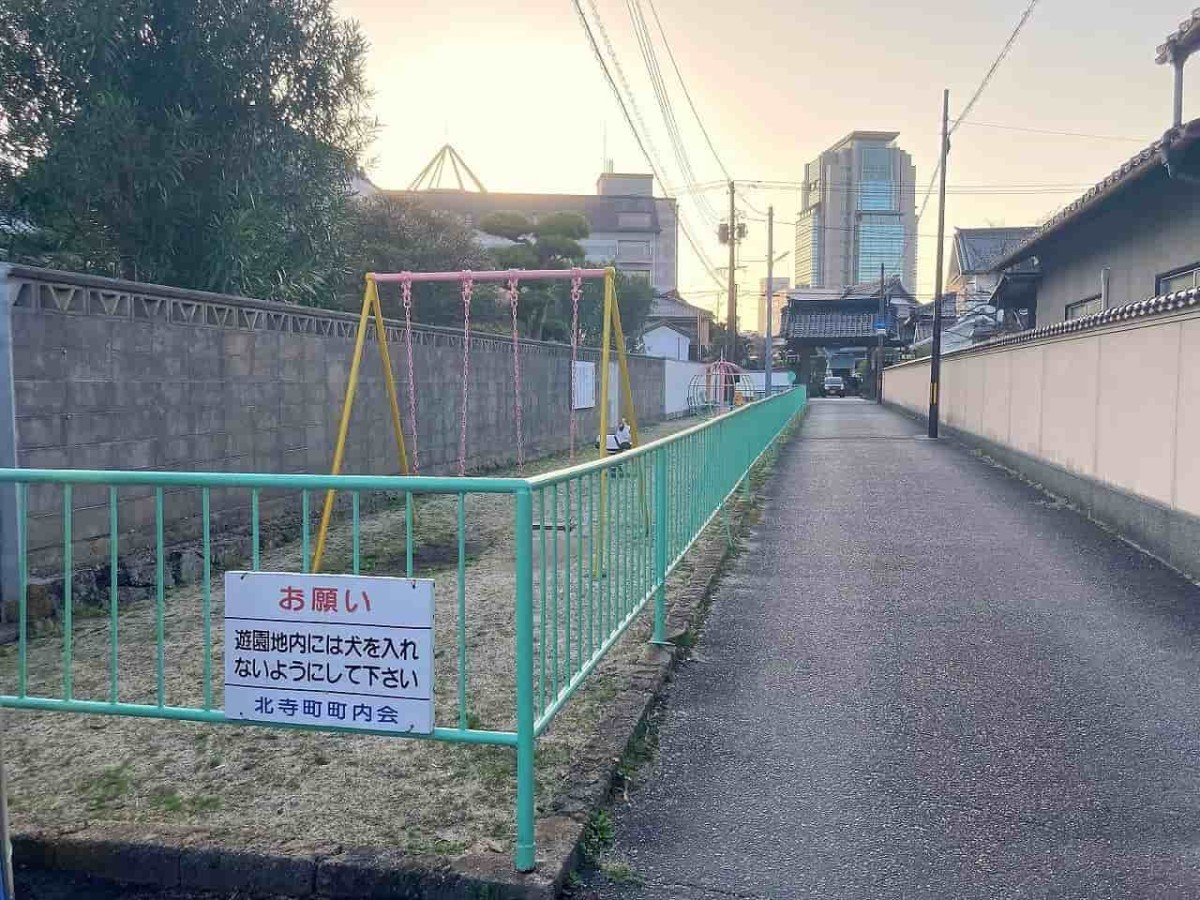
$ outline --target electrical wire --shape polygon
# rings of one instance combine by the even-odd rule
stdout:
[[[1122,136],[1044,129],[1003,124],[968,121],[960,119],[957,124],[972,127],[989,128],[1027,133],[1103,140],[1144,144],[1148,143],[1145,139]]]
[[[666,185],[661,173],[666,170],[658,159],[658,154],[651,135],[646,125],[604,24],[595,0],[589,0],[589,5],[617,77],[615,81],[609,76],[609,82],[623,107],[627,122],[638,138],[638,143],[660,184]],[[677,212],[680,228],[689,244],[707,269],[712,269],[711,262],[703,254],[689,229],[685,211],[677,206]],[[590,26],[581,8],[575,4],[595,50],[596,46],[590,31]],[[608,72],[605,62],[597,50],[597,58]],[[632,120],[626,111],[626,105],[633,113]],[[645,142],[641,140],[640,134],[645,134]],[[717,278],[714,270],[709,277]],[[620,89],[616,86],[619,81]]]
[[[668,90],[659,65],[656,51],[639,0],[626,0],[626,5],[640,53],[649,78],[654,95],[665,125],[667,134],[679,170],[688,188],[697,183],[680,131]],[[703,193],[693,193],[689,190],[695,204],[710,226],[715,228],[719,221],[719,217]]]
[[[1017,38],[1041,0],[1030,0],[1014,28],[968,102],[947,130],[946,141],[952,136],[962,121],[966,119],[989,84],[1000,65],[1010,52]],[[923,216],[941,171],[941,151],[939,134],[939,151],[937,163],[917,214],[918,219]],[[911,236],[903,246],[900,258],[903,261],[907,255],[911,242]]]
[[[974,93],[949,130],[951,136],[957,128],[959,123],[968,117],[992,79],[999,67],[1013,47],[1017,38],[1037,6],[1040,0],[1031,0],[999,53],[991,65]]]
[[[579,0],[571,0],[593,53],[632,133],[653,174],[664,187],[666,183],[661,174],[661,168],[656,165],[655,161],[635,123],[625,99],[611,73]],[[693,237],[680,211],[679,225],[684,237],[709,277],[719,285],[723,284],[712,265]],[[616,62],[610,43],[605,35],[605,41]],[[595,9],[594,0],[590,0],[594,13]],[[602,24],[598,21],[603,36]]]
[[[649,6],[668,56],[692,113],[704,137],[710,151],[722,172],[727,182],[732,180],[727,169],[716,150],[713,141],[698,112],[678,66],[664,28],[658,15],[654,0],[647,0]]]
[[[1074,183],[1007,183],[947,185],[947,194],[969,194],[976,195],[1001,194],[1047,194],[1076,192],[1086,190],[1094,184],[1090,182]],[[857,193],[861,191],[861,185],[850,183],[824,183],[821,192],[842,193]],[[800,187],[788,187],[768,188],[752,185],[750,190],[770,190],[787,191],[798,190]],[[711,190],[720,185],[699,186],[699,190]],[[673,193],[683,193],[687,188],[674,188]]]

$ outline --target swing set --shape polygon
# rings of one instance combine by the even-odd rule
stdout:
[[[367,336],[372,324],[379,348],[400,472],[405,475],[420,475],[417,417],[417,392],[413,356],[412,288],[417,283],[459,283],[462,312],[462,354],[457,474],[466,476],[470,374],[471,308],[476,284],[499,281],[510,311],[513,364],[513,416],[518,469],[525,465],[522,387],[518,322],[519,293],[522,283],[569,280],[572,311],[570,341],[569,449],[572,463],[576,457],[577,425],[574,406],[580,330],[579,311],[585,279],[603,279],[603,306],[599,409],[600,457],[605,458],[609,425],[610,353],[615,343],[622,393],[620,406],[630,427],[633,447],[639,446],[640,439],[630,383],[625,341],[616,294],[614,267],[553,270],[503,270],[487,271],[368,273],[331,470],[332,476],[341,474],[351,418]],[[398,392],[390,354],[379,290],[381,284],[399,284],[404,315],[403,329],[407,374],[407,401],[411,450],[404,433]],[[325,495],[311,571],[319,572],[324,557],[336,492],[330,488]],[[606,491],[602,482],[602,517]]]

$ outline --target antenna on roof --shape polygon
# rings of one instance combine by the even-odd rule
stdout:
[[[1170,63],[1174,69],[1174,86],[1173,127],[1177,128],[1182,125],[1183,113],[1183,70],[1189,56],[1200,48],[1200,9],[1196,9],[1191,16],[1180,24],[1176,31],[1172,32],[1156,50],[1156,63],[1163,64]]]
[[[430,161],[420,172],[408,187],[408,191],[443,190],[473,191],[480,193],[487,193],[486,189],[451,144],[447,143],[441,147]],[[458,187],[447,183],[443,186],[442,177],[446,172],[447,162]],[[466,184],[473,184],[474,188],[469,188]],[[468,181],[464,182],[464,173]]]

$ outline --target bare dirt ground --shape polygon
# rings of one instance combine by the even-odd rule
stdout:
[[[380,846],[450,856],[471,852],[509,853],[512,845],[515,756],[511,749],[406,739],[142,719],[7,711],[4,720],[12,818],[16,831],[122,823],[158,824],[207,841],[220,840],[273,853],[317,846]],[[467,571],[468,719],[472,727],[509,730],[513,727],[514,648],[511,496],[475,495],[467,498]],[[454,497],[424,497],[416,504],[416,576],[436,579],[435,701],[438,725],[458,726],[456,519]],[[538,742],[538,803],[547,807],[597,725],[604,703],[628,685],[631,667],[649,635],[649,614],[643,613]],[[180,706],[203,705],[204,623],[201,588],[194,586],[169,592],[165,611],[166,704]],[[144,601],[123,606],[119,616],[119,683],[122,702],[156,703],[155,605]],[[72,630],[74,696],[78,699],[108,699],[110,648],[107,610],[79,607]],[[400,502],[361,521],[361,567],[364,574],[404,574],[404,508]],[[64,635],[58,622],[39,624],[29,645],[29,694],[36,696],[62,696]],[[214,708],[221,708],[222,596],[220,579],[213,579],[212,600]],[[350,571],[351,530],[344,522],[333,531],[325,571]],[[302,550],[298,542],[262,553],[263,570],[300,571]],[[0,690],[15,692],[16,647],[0,649]],[[565,456],[526,465],[527,474],[563,467]],[[649,439],[695,423],[690,419],[646,430]],[[674,587],[689,576],[686,560],[671,578]]]

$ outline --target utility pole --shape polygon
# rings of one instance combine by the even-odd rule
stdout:
[[[773,207],[769,205],[767,215],[767,278],[765,302],[764,355],[764,398],[770,398],[772,394],[772,366],[773,344],[772,337],[773,295]]]
[[[876,363],[876,380],[875,391],[877,404],[882,404],[884,339],[885,334],[877,328],[878,340]],[[887,310],[885,296],[885,271],[884,264],[880,263],[880,297],[877,324],[881,321],[886,322]]]
[[[939,188],[939,207],[937,237],[934,306],[934,323],[933,327],[928,418],[928,438],[937,438],[939,431],[939,399],[941,354],[943,267],[946,173],[949,146],[948,133],[948,114],[949,90],[945,88],[943,95],[942,137],[940,157]]]
[[[736,365],[737,332],[736,259],[737,227],[735,201],[735,183],[731,179],[728,186],[729,192],[729,222],[728,227],[729,261],[728,284],[727,335],[726,360]]]

